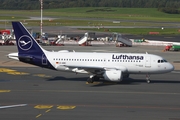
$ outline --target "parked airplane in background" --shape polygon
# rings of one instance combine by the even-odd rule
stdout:
[[[32,64],[38,66],[55,70],[69,71],[77,73],[84,73],[91,74],[87,81],[90,83],[101,78],[107,81],[111,81],[118,82],[124,78],[129,77],[129,74],[146,74],[146,78],[148,83],[150,82],[150,74],[157,74],[166,73],[174,70],[174,66],[168,62],[163,58],[159,56],[151,54],[127,53],[99,53],[81,52],[77,52],[65,50],[54,52],[47,51],[42,48],[30,34],[21,22],[12,22],[13,29],[15,34],[18,51],[18,53],[11,53],[7,56],[12,59],[18,60],[22,62]]]

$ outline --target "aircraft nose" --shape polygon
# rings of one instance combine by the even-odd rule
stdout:
[[[169,67],[168,67],[170,71],[173,71],[174,70],[174,66],[173,65],[169,63]]]

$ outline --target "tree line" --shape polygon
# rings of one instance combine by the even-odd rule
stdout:
[[[43,8],[45,9],[49,9],[74,7],[111,7],[130,8],[159,8],[157,9],[163,12],[170,13],[179,14],[180,0],[43,0]],[[35,10],[40,8],[40,0],[0,0],[0,9],[19,10]]]

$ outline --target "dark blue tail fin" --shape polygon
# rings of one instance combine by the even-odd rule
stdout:
[[[46,55],[45,52],[46,52],[37,42],[28,31],[23,25],[22,23],[18,22],[12,22],[13,30],[14,28],[14,33],[16,38],[16,42],[18,50],[18,59],[22,62],[28,63],[31,64],[38,66],[47,68],[54,69],[54,68],[48,60]]]
[[[14,28],[14,33],[16,38],[16,42],[18,49],[19,54],[24,53],[41,53],[43,52],[41,47],[40,47],[36,41],[28,31],[22,24],[23,23],[17,22],[12,22],[13,30]]]

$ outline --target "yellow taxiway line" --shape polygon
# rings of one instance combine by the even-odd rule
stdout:
[[[0,93],[9,92],[11,92],[11,90],[0,90]]]
[[[76,108],[76,106],[58,106],[57,109],[66,110],[68,110]]]
[[[37,105],[33,108],[40,109],[49,109],[53,107],[53,105]]]

